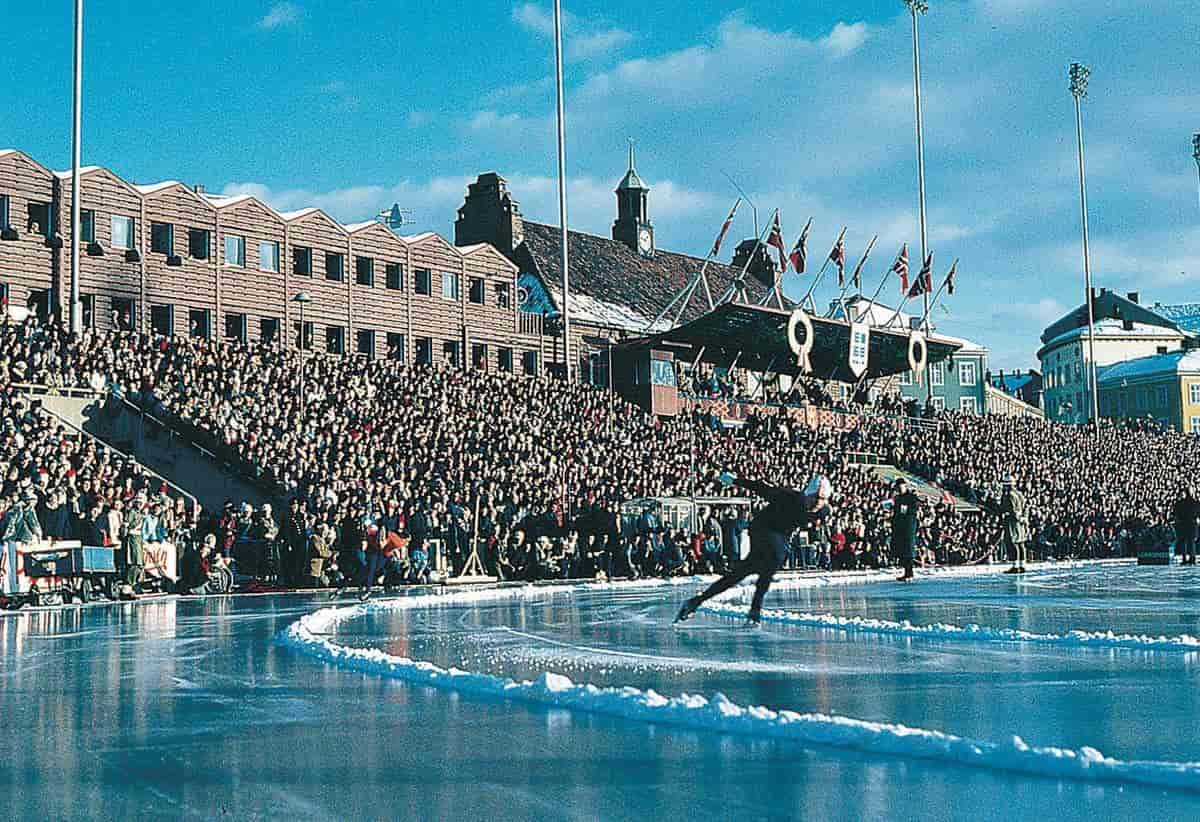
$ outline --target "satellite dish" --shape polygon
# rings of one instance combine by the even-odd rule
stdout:
[[[520,286],[517,290],[518,305],[525,305],[528,301],[530,297],[529,289]]]

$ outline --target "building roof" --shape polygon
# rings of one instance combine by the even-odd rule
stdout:
[[[1131,323],[1132,328],[1126,329],[1122,320],[1102,319],[1094,323],[1096,338],[1111,339],[1120,339],[1151,338],[1169,340],[1177,340],[1183,338],[1184,334],[1172,328],[1138,322]],[[1065,332],[1045,342],[1043,349],[1064,344],[1087,336],[1088,330],[1086,325]]]
[[[60,179],[70,179],[72,175],[72,169],[53,171],[54,176]],[[100,170],[103,167],[93,165],[81,166],[80,171],[80,176]]]
[[[306,207],[301,209],[284,212],[280,212],[280,216],[286,221],[290,222],[321,210],[315,207]]]
[[[570,258],[571,312],[574,317],[598,324],[644,332],[650,323],[690,281],[703,265],[703,259],[667,251],[656,251],[653,257],[644,257],[619,241],[571,230],[568,236]],[[561,249],[559,227],[526,221],[524,225],[524,241],[516,250],[517,261],[523,270],[533,269],[543,282],[556,306],[562,306]],[[709,264],[706,274],[714,301],[719,300],[739,276],[740,271],[728,265],[714,261]],[[680,322],[691,321],[709,310],[703,287],[698,287]],[[745,281],[748,301],[756,302],[768,289],[749,275]]]
[[[1187,351],[1179,350],[1164,354],[1154,355],[1118,363],[1099,369],[1097,380],[1100,385],[1110,387],[1123,381],[1141,380],[1156,377],[1200,374],[1200,351]]]
[[[994,385],[1009,394],[1014,394],[1026,387],[1034,380],[1034,375],[1026,371],[1025,373],[996,375],[992,376]]]
[[[1192,333],[1200,333],[1200,303],[1189,303],[1166,305],[1156,303],[1153,307],[1154,311],[1177,325],[1180,329]]]
[[[850,315],[857,321],[865,321],[873,327],[884,327],[894,318],[891,327],[903,330],[910,328],[913,316],[902,311],[897,315],[895,307],[877,301],[873,301],[861,295],[855,295],[846,299],[845,305],[851,309]],[[980,354],[988,352],[986,347],[970,340],[946,334],[937,329],[937,325],[931,324],[931,337],[954,344],[957,348],[956,353],[965,354]],[[831,305],[829,316],[836,319],[846,319],[840,302],[834,301]]]
[[[134,184],[133,188],[143,195],[150,195],[174,186],[180,185],[179,181],[169,180],[151,184]]]
[[[355,233],[373,225],[379,224],[378,221],[370,220],[343,225],[348,233]]]

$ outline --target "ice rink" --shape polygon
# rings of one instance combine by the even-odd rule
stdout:
[[[673,627],[671,617],[699,582],[543,586],[444,592],[422,588],[365,605],[302,594],[160,601],[6,614],[0,621],[3,818],[206,818],[612,819],[1200,819],[1200,571],[1110,564],[1046,569],[1015,578],[992,570],[923,574],[915,585],[899,585],[885,575],[809,576],[776,583],[761,630],[738,627],[747,589]]]

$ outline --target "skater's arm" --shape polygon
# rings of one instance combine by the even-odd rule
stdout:
[[[776,488],[760,481],[737,477],[733,477],[733,484],[767,499],[771,499],[775,495]]]

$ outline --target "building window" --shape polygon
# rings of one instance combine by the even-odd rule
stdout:
[[[448,340],[443,342],[443,362],[447,365],[457,368],[461,366],[461,344],[455,340]]]
[[[931,406],[935,412],[941,412],[945,410],[945,398],[940,396],[931,397],[930,399]]]
[[[977,379],[977,371],[975,362],[960,362],[958,365],[959,385],[970,386],[976,385]]]
[[[94,210],[88,209],[82,209],[80,213],[80,238],[82,242],[95,243],[95,214]]]
[[[1189,386],[1189,402],[1192,404],[1200,405],[1200,383],[1191,383]],[[1164,395],[1166,389],[1163,389]]]
[[[111,219],[112,244],[113,248],[129,249],[133,248],[134,236],[134,219],[130,217],[118,215],[113,215]]]
[[[460,274],[453,272],[443,272],[442,277],[442,297],[447,300],[458,301],[460,294]]]
[[[1190,419],[1190,426],[1189,433],[1195,434],[1200,433],[1200,416],[1192,416]]]
[[[260,321],[260,338],[263,343],[270,345],[276,343],[279,338],[281,321],[277,318],[262,318]]]
[[[209,258],[210,242],[210,232],[205,229],[188,228],[188,253],[191,258],[198,260],[205,260]]]
[[[522,355],[523,369],[524,374],[530,376],[536,376],[538,371],[538,359],[537,352],[533,351],[527,351]]]
[[[418,337],[416,343],[416,363],[419,365],[429,365],[432,361],[432,339],[428,337]]]
[[[227,313],[225,319],[225,338],[234,340],[245,343],[247,336],[247,318],[245,314],[241,313]]]
[[[356,350],[358,354],[366,356],[373,360],[375,356],[375,332],[372,330],[360,330],[356,332]]]
[[[151,305],[150,312],[151,333],[160,336],[172,336],[174,331],[173,312],[173,306],[169,305]]]
[[[913,385],[913,376],[911,371],[903,371],[900,376],[900,386],[909,386]]]
[[[225,235],[224,242],[225,263],[227,266],[244,267],[245,263],[245,237],[237,235]]]
[[[0,194],[0,230],[6,230],[10,228],[10,202],[9,195],[5,194]]]
[[[0,314],[6,313],[9,306],[9,287],[7,283],[0,282]]]
[[[416,269],[414,273],[415,281],[414,291],[419,295],[428,296],[432,294],[431,277],[431,272],[427,269]]]
[[[504,282],[495,284],[495,289],[496,303],[497,307],[508,310],[511,306],[511,287],[509,283]]]
[[[403,269],[400,263],[387,263],[385,268],[386,282],[386,289],[393,290],[399,291],[403,290]]]
[[[193,309],[189,311],[189,335],[194,338],[208,340],[212,338],[211,313],[209,309]]]
[[[653,359],[650,363],[650,385],[671,386],[675,386],[675,370],[672,361]]]
[[[361,286],[374,287],[374,259],[366,257],[356,257],[356,283]]]
[[[120,331],[133,331],[136,316],[134,301],[128,298],[113,297],[110,301],[113,328]]]
[[[344,254],[336,252],[326,252],[325,257],[325,275],[326,279],[331,281],[342,282],[344,278]]]
[[[404,362],[406,358],[406,353],[405,338],[403,334],[393,332],[389,332],[386,337],[387,347],[387,355],[389,360]]]
[[[345,328],[338,326],[328,326],[326,329],[326,353],[341,355],[345,352]]]
[[[472,367],[481,370],[488,370],[488,346],[485,344],[472,344]]]
[[[469,301],[474,304],[483,304],[485,292],[485,283],[483,279],[472,277],[469,282]]]
[[[977,399],[974,397],[960,397],[960,410],[961,412],[974,415],[978,413]]]
[[[267,241],[262,241],[258,243],[259,259],[259,270],[264,272],[279,273],[279,243]]]
[[[151,222],[151,252],[163,254],[169,256],[174,253],[173,246],[173,230],[174,226],[172,224]]]
[[[27,205],[28,223],[28,230],[48,238],[52,235],[52,206],[48,203],[31,203]]]
[[[930,377],[931,386],[940,386],[944,385],[945,372],[942,363],[935,363],[928,366]]]
[[[293,274],[300,276],[312,276],[312,247],[293,247]]]
[[[513,349],[509,347],[501,347],[498,353],[498,365],[501,372],[508,373],[513,373]]]
[[[303,323],[303,334],[301,331],[301,325],[298,321],[293,323],[293,345],[298,349],[302,349],[308,351],[312,350],[314,337],[314,325],[310,320]]]
[[[80,297],[82,320],[83,327],[87,329],[95,329],[95,308],[96,300],[95,295],[87,294]],[[4,287],[0,286],[0,296],[6,297],[8,295],[2,291]]]

